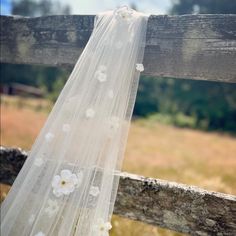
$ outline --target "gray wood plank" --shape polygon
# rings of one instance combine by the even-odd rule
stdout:
[[[205,15],[161,16],[150,16],[148,24],[145,54],[144,59],[145,72],[142,74],[156,77],[161,76],[166,77],[183,78],[229,82],[236,82],[236,15]],[[94,16],[51,16],[32,18],[1,16],[1,32],[0,36],[1,50],[0,62],[27,64],[38,64],[43,65],[72,67],[80,55],[88,40],[92,31],[93,27]]]
[[[236,196],[220,193],[208,191],[197,187],[185,185],[158,179],[147,178],[127,173],[120,173],[120,180],[117,197],[115,205],[114,213],[120,216],[158,226],[180,232],[198,236],[214,235],[221,236],[225,235],[230,236],[236,235]],[[19,149],[1,147],[0,152],[1,156],[0,183],[12,184],[27,157],[27,153]]]

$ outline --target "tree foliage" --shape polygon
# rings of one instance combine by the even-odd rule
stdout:
[[[179,15],[186,14],[191,14],[195,13],[206,14],[235,14],[236,12],[236,1],[232,0],[177,0],[179,1],[174,1],[172,8],[170,12],[173,14],[181,14]]]
[[[9,84],[13,82],[16,82],[37,87],[39,87],[44,90],[46,94],[55,101],[58,95],[60,90],[68,77],[68,72],[61,69],[50,67],[39,66],[27,65],[18,65],[8,64],[2,63],[4,64],[0,64],[1,76],[3,84]],[[14,0],[13,2],[12,15],[32,16],[30,17],[49,15],[54,14],[70,14],[70,9],[68,5],[61,5],[59,1],[45,0],[36,1],[34,0]]]
[[[45,0],[36,1],[34,0],[13,0],[13,5],[12,14],[15,15],[29,16],[33,17],[38,16],[50,15],[55,14],[53,15],[60,14],[69,14],[70,12],[70,7],[67,5],[62,5],[59,1]]]
[[[134,113],[139,116],[151,116],[152,119],[156,119],[160,121],[174,124],[180,126],[189,126],[194,128],[198,128],[212,130],[225,130],[233,132],[236,132],[236,85],[234,84],[214,82],[185,80],[164,78],[142,78],[140,84]],[[226,0],[178,0],[180,1],[175,1],[170,12],[173,14],[189,14],[196,13],[219,14],[236,13],[236,1]]]
[[[149,116],[157,113],[162,115],[155,116],[157,120],[169,123],[172,123],[178,126],[197,128],[208,130],[225,130],[233,132],[236,132],[236,84],[213,82],[188,80],[184,79],[160,78],[141,77],[134,113],[137,116]]]

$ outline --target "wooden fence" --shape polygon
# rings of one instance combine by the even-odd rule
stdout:
[[[144,60],[145,75],[203,80],[229,82],[236,82],[236,15],[185,15],[181,16],[151,16],[148,23],[146,44]],[[121,216],[181,232],[199,236],[212,235],[236,235],[236,196],[208,191],[199,188],[157,179],[147,178],[126,173],[122,173],[114,213]],[[52,16],[32,18],[1,16],[1,33],[0,37],[1,49],[0,62],[27,64],[35,64],[55,66],[72,67],[81,53],[89,38],[93,28],[94,16]],[[1,147],[1,160],[0,183],[12,184],[27,157],[27,153],[19,149]]]

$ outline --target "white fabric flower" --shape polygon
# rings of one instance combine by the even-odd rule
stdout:
[[[58,212],[59,208],[58,202],[55,200],[51,200],[50,198],[47,202],[47,206],[44,211],[45,211],[50,218],[55,214]]]
[[[114,98],[114,94],[113,90],[110,89],[108,92],[108,96],[110,99]]]
[[[101,83],[106,81],[107,80],[107,76],[106,71],[107,71],[107,67],[103,65],[100,65],[95,73],[95,77],[100,83],[101,81]]]
[[[91,186],[89,193],[91,195],[94,197],[98,196],[100,192],[99,188],[95,186]]]
[[[40,233],[39,231],[36,235],[35,233],[35,236],[45,236],[45,234],[44,233],[40,231]]]
[[[107,75],[105,73],[97,72],[96,72],[95,76],[100,83],[101,81],[101,83],[106,81],[107,79]]]
[[[86,110],[86,117],[89,118],[93,118],[95,114],[95,111],[91,108],[90,108]]]
[[[77,187],[80,184],[82,179],[79,179],[77,175],[72,173],[70,170],[62,170],[60,174],[61,175],[55,175],[52,181],[53,192],[56,197],[59,197],[63,195],[68,195],[74,191],[76,186]]]
[[[114,130],[115,131],[119,128],[120,124],[120,120],[119,117],[114,116],[112,117],[111,118],[109,123],[110,125],[110,129]]]
[[[31,224],[33,223],[35,219],[35,215],[33,213],[28,220],[28,223]]]
[[[41,158],[36,158],[34,161],[34,165],[39,167],[40,166],[44,163],[44,160]]]
[[[118,20],[130,20],[132,18],[133,14],[133,10],[131,9],[127,6],[124,6],[119,8],[115,11],[115,15]]]
[[[144,71],[144,68],[143,64],[136,64],[136,70],[140,72]]]
[[[111,223],[110,222],[106,222],[101,218],[99,219],[98,219],[96,224],[94,225],[93,229],[95,232],[97,236],[109,236],[109,231],[112,227]]]
[[[50,132],[48,132],[45,136],[46,142],[51,142],[54,138],[54,134]]]
[[[108,120],[108,127],[109,125],[108,129],[109,127],[108,133],[108,137],[111,137],[109,138],[113,137],[118,130],[120,126],[120,122],[121,124],[119,117],[114,116],[112,117]]]
[[[71,128],[69,124],[63,124],[62,128],[63,132],[67,132],[66,133],[70,131]]]

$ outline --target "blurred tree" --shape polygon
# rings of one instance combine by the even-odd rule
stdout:
[[[232,84],[212,82],[196,81],[187,81],[190,88],[190,93],[184,93],[188,96],[185,101],[181,103],[186,105],[184,107],[189,108],[183,112],[193,114],[197,117],[197,122],[196,126],[200,128],[203,124],[209,129],[225,129],[230,130],[236,132],[236,85]],[[236,14],[236,1],[228,0],[179,0],[174,2],[172,8],[170,12],[174,14]],[[200,90],[202,95],[198,94]],[[182,84],[181,80],[179,83]]]
[[[236,84],[203,81],[185,80],[166,78],[158,78],[154,79],[145,77],[140,80],[140,84],[134,112],[136,115],[147,116],[156,113],[153,117],[160,121],[174,124],[180,126],[190,126],[194,128],[198,128],[211,130],[215,129],[236,132]],[[236,13],[236,1],[226,0],[179,0],[174,2],[170,12],[173,14],[211,13]]]
[[[49,94],[49,95],[54,101],[62,88],[68,76],[68,72],[61,69],[56,68],[39,66],[25,65],[18,65],[8,64],[2,63],[4,64],[0,64],[2,83],[7,84],[14,82],[16,82],[33,86],[39,87]],[[45,0],[36,1],[34,0],[13,0],[12,15],[32,16],[31,17],[48,15],[55,14],[70,14],[70,9],[68,5],[61,5],[59,1]],[[62,81],[59,83],[56,81],[58,80]],[[57,84],[57,86],[54,85]]]
[[[13,5],[12,14],[14,15],[31,16],[31,17],[48,15],[65,14],[70,14],[70,9],[69,5],[60,5],[62,4],[58,1],[46,0],[34,1],[36,0],[13,0]]]
[[[158,78],[154,79],[150,78],[145,78],[140,80],[138,95],[134,111],[135,115],[147,116],[155,113],[157,114],[151,116],[160,121],[174,124],[180,126],[190,126],[194,128],[198,128],[212,130],[226,130],[236,133],[236,85],[232,84],[213,82],[175,79],[167,78]],[[173,5],[170,11],[171,14],[213,13],[236,13],[236,1],[226,0],[179,0],[177,1],[173,1]]]
[[[134,114],[137,116],[150,116],[156,118],[158,121],[170,123],[180,126],[211,130],[226,130],[232,132],[236,132],[236,84],[202,81],[189,80],[183,79],[160,78],[141,77],[137,98],[134,110]],[[160,115],[152,115],[156,113]]]
[[[236,12],[236,1],[234,0],[179,0],[177,1],[173,1],[173,5],[171,11],[169,11],[173,14],[191,14],[195,13],[206,14],[235,14]]]
[[[13,1],[12,5],[13,3],[12,14],[14,15],[31,16],[36,13],[37,3],[35,1],[29,0],[25,0],[21,1]]]

